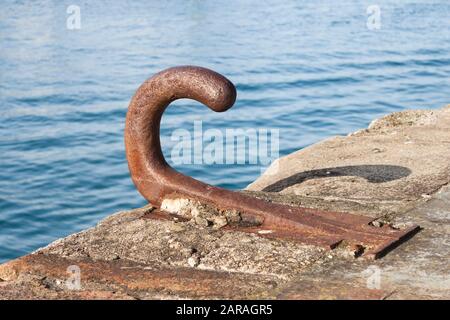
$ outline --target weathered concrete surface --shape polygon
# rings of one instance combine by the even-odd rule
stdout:
[[[83,297],[88,293],[88,298],[98,294],[101,299],[106,292],[115,292],[111,297],[156,298],[242,298],[275,297],[276,288],[324,256],[325,250],[296,243],[267,240],[254,235],[238,232],[228,232],[198,225],[194,221],[182,222],[148,219],[152,213],[150,207],[116,214],[102,221],[96,227],[55,242],[33,254],[0,266],[0,278],[5,281],[0,286],[0,296],[7,297],[21,296],[21,287],[31,282],[37,297],[51,297],[58,293],[63,298],[70,296],[77,298]],[[68,265],[78,265],[81,270],[83,292],[71,292],[65,289],[65,279],[70,275],[66,272]]]
[[[395,113],[372,122],[368,129],[360,130],[345,137],[333,137],[279,159],[258,179],[246,189],[256,191],[278,192],[283,195],[296,195],[297,201],[301,200],[313,207],[332,208],[362,212],[375,216],[382,214],[396,213],[410,209],[433,194],[450,181],[450,106],[440,110],[430,111],[420,110]]]
[[[225,226],[230,222],[240,220],[237,213],[221,214],[212,208],[182,200],[164,204],[166,210],[176,212],[182,216],[172,220],[150,219],[159,215],[151,206],[118,213],[103,220],[95,227],[59,240],[36,252],[0,266],[0,299],[146,299],[187,298],[338,299],[392,299],[415,298],[438,299],[450,298],[449,268],[450,248],[450,187],[446,186],[450,180],[450,107],[435,111],[410,111],[394,114],[375,121],[369,128],[345,137],[332,138],[280,159],[277,173],[273,175],[275,165],[244,192],[273,201],[333,210],[350,211],[378,217],[399,224],[418,223],[425,229],[380,260],[370,261],[354,258],[343,249],[328,251],[318,247],[282,240],[270,240]],[[81,270],[81,290],[70,290],[65,281],[70,275],[66,268],[76,264]]]
[[[310,268],[308,272],[302,274],[302,277],[289,283],[289,287],[278,298],[298,298],[298,293],[304,285],[304,278],[315,279],[316,284],[311,291],[324,286],[328,283],[332,283],[338,288],[343,290],[347,297],[351,297],[352,292],[346,293],[345,288],[348,283],[363,285],[369,281],[369,286],[373,285],[369,275],[377,276],[374,274],[379,272],[380,288],[387,294],[386,298],[395,299],[450,299],[450,186],[446,186],[429,201],[404,214],[397,215],[393,218],[394,222],[402,223],[411,221],[420,225],[424,228],[420,233],[390,253],[382,259],[370,262],[358,259],[352,261],[335,259],[314,268]],[[338,298],[342,296],[341,290],[336,290],[333,297]]]

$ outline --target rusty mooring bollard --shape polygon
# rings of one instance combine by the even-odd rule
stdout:
[[[168,69],[156,74],[141,85],[130,102],[126,118],[125,135],[126,154],[132,179],[140,193],[155,206],[160,206],[164,199],[175,198],[187,198],[205,203],[222,210],[238,210],[245,221],[253,221],[256,225],[238,228],[243,231],[260,233],[267,237],[283,238],[326,247],[332,249],[341,244],[345,244],[354,250],[355,254],[375,259],[382,256],[396,246],[416,233],[420,228],[415,226],[400,230],[389,225],[375,226],[371,224],[373,218],[348,213],[328,212],[306,208],[277,204],[206,184],[177,172],[168,165],[163,156],[160,143],[160,121],[164,111],[170,103],[177,99],[188,98],[201,102],[216,112],[226,111],[234,104],[236,97],[236,90],[233,84],[223,76],[206,68],[191,66],[183,66]]]

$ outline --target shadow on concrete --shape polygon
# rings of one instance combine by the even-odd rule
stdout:
[[[408,176],[411,172],[411,170],[405,167],[393,165],[357,165],[351,166],[333,167],[300,172],[289,177],[278,181],[264,188],[262,191],[269,192],[279,192],[289,187],[311,179],[331,177],[350,176],[356,176],[365,178],[368,181],[372,183],[381,183],[396,180]]]

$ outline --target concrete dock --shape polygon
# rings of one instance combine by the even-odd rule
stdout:
[[[375,261],[354,257],[343,248],[332,250],[285,240],[275,240],[224,228],[227,221],[212,209],[197,203],[181,201],[174,206],[186,216],[186,212],[197,212],[191,219],[165,220],[149,219],[154,212],[152,206],[116,213],[99,222],[95,227],[56,241],[28,255],[0,265],[0,299],[266,299],[450,299],[450,106],[436,110],[411,110],[395,113],[373,121],[369,127],[345,136],[333,137],[279,159],[258,179],[242,191],[253,196],[281,203],[335,211],[352,212],[377,218],[380,224],[388,222],[402,228],[411,224],[419,224],[423,230],[382,258]],[[67,281],[72,277],[69,266],[76,266],[80,276],[79,287],[70,286]]]

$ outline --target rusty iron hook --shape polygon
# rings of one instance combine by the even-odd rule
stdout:
[[[253,227],[243,227],[239,229],[248,232],[269,231],[264,233],[266,237],[284,238],[322,246],[332,249],[344,242],[358,253],[370,258],[378,258],[417,232],[419,227],[415,226],[402,230],[395,229],[389,225],[378,227],[372,225],[373,218],[348,213],[330,212],[273,203],[236,192],[208,185],[176,171],[165,161],[160,144],[160,122],[163,113],[170,103],[177,99],[188,98],[201,102],[216,112],[223,112],[232,107],[236,98],[236,90],[233,84],[225,77],[209,69],[193,66],[181,66],[167,69],[154,75],[140,86],[131,101],[127,113],[125,129],[125,143],[127,160],[132,179],[139,192],[155,206],[160,206],[163,200],[169,198],[187,198],[210,204],[221,210],[238,210],[246,221],[256,221],[258,225]]]

